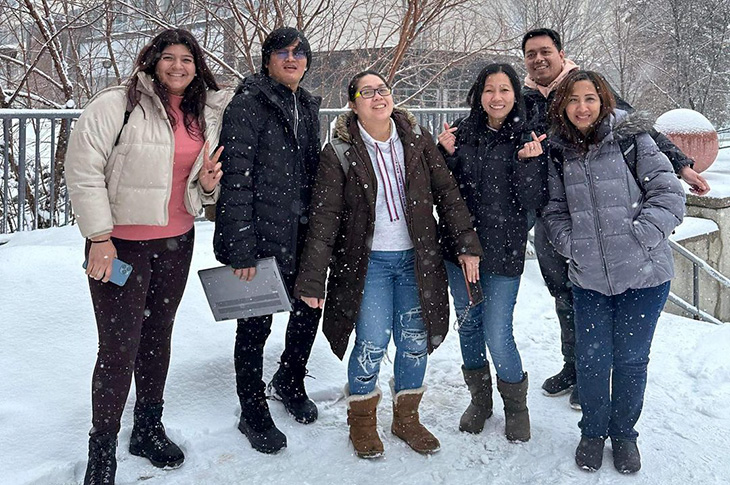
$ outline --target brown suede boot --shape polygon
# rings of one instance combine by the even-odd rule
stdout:
[[[382,457],[384,453],[383,443],[379,437],[377,430],[377,423],[376,410],[382,396],[381,390],[377,387],[373,392],[363,395],[350,395],[348,386],[345,390],[346,397],[349,429],[349,436],[358,457],[363,458],[375,458]]]
[[[530,438],[530,424],[529,413],[526,402],[527,400],[528,376],[525,371],[522,382],[516,383],[508,383],[497,378],[497,384],[498,390],[502,397],[504,403],[505,421],[505,435],[509,441],[528,441]]]
[[[422,454],[431,454],[440,450],[440,443],[436,437],[432,434],[420,423],[418,410],[425,388],[423,387],[416,389],[405,389],[395,394],[392,380],[391,382],[391,392],[393,396],[393,420],[391,430],[393,434],[403,440],[415,451]]]
[[[475,434],[482,432],[486,420],[493,415],[492,385],[489,364],[480,369],[468,370],[461,366],[465,381],[471,394],[471,400],[469,405],[460,419],[459,430]]]

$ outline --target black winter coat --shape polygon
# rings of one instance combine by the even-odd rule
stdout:
[[[522,123],[506,122],[498,132],[491,131],[479,132],[473,119],[469,117],[460,122],[456,134],[456,152],[446,156],[447,163],[459,185],[461,193],[474,219],[473,223],[483,249],[484,255],[480,263],[480,271],[505,276],[517,276],[523,273],[528,227],[527,212],[539,208],[547,201],[547,159],[545,155],[524,161],[518,160],[516,154],[526,140],[531,139],[529,134],[524,132]],[[454,243],[442,235],[447,259],[456,262]]]
[[[538,90],[523,86],[522,92],[526,108],[527,118],[529,128],[535,131],[538,135],[546,133],[549,128],[548,112],[553,100],[555,96],[555,90],[551,91],[547,98]],[[649,133],[659,148],[661,152],[665,154],[671,163],[675,172],[679,173],[682,168],[686,166],[693,166],[694,162],[689,158],[665,135],[657,131],[652,129]],[[616,101],[616,108],[630,113],[634,111],[633,107],[623,99],[622,100],[614,90],[613,94]]]
[[[313,96],[300,86],[294,94],[290,89],[262,74],[256,74],[243,81],[225,112],[220,142],[223,147],[221,193],[217,204],[214,243],[215,256],[221,262],[237,269],[254,266],[257,258],[275,256],[284,274],[295,274],[305,237],[311,197],[320,152],[318,115],[321,98]]]

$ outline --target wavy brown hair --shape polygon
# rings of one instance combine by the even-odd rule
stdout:
[[[613,113],[616,106],[615,98],[612,90],[606,80],[598,72],[583,70],[574,70],[567,75],[557,87],[555,97],[549,110],[550,130],[551,135],[558,135],[586,150],[589,145],[596,142],[597,129],[606,117]],[[599,115],[595,123],[585,135],[580,132],[568,118],[566,111],[574,86],[577,81],[590,81],[596,89],[601,105]]]
[[[173,129],[176,127],[178,121],[172,112],[167,91],[156,75],[156,66],[161,57],[163,51],[170,45],[184,45],[193,56],[196,70],[194,78],[185,90],[180,108],[183,113],[183,122],[187,132],[190,136],[200,140],[204,139],[205,126],[204,110],[206,103],[206,95],[207,89],[219,90],[219,87],[205,60],[204,54],[198,42],[190,32],[184,29],[166,29],[153,38],[140,52],[136,60],[134,73],[127,83],[127,110],[131,110],[139,104],[141,95],[137,88],[138,80],[136,73],[143,72],[149,75],[154,81],[154,90],[164,106]]]

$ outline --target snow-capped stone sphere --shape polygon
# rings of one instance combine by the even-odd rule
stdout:
[[[696,111],[688,109],[675,109],[665,113],[656,120],[655,128],[664,134],[695,162],[694,169],[699,173],[705,170],[716,160],[719,150],[719,146],[717,133],[711,122],[703,115]]]

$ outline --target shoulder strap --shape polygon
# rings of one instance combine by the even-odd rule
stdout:
[[[128,100],[125,110],[122,127],[121,127],[119,132],[115,140],[114,146],[116,147],[118,145],[122,133],[129,120],[131,113],[134,109],[130,104]]]
[[[346,158],[345,153],[351,146],[351,145],[338,138],[334,138],[331,142],[336,155],[341,165],[346,176],[347,176],[350,165]]]
[[[645,192],[642,184],[638,177],[637,166],[637,153],[635,135],[630,136],[630,137],[619,140],[619,145],[625,162],[634,178],[637,185],[643,193]]]

